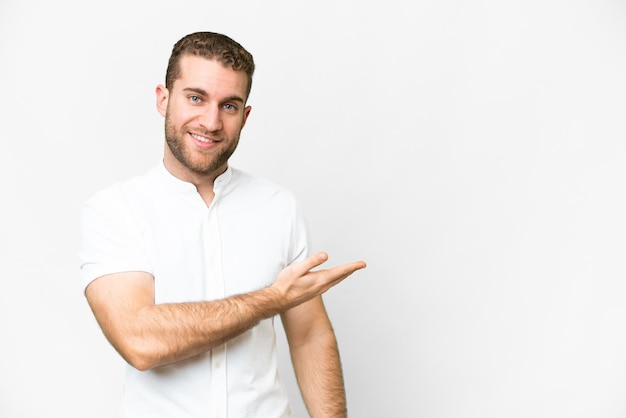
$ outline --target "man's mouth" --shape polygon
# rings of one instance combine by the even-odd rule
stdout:
[[[191,136],[197,140],[204,143],[212,143],[219,142],[219,140],[213,139],[210,138],[205,136],[194,133],[190,133]]]

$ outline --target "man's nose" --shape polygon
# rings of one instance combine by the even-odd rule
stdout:
[[[219,107],[211,105],[203,109],[203,112],[199,116],[199,122],[207,131],[212,132],[221,130],[222,126],[221,113]]]

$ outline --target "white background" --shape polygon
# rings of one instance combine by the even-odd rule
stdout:
[[[170,48],[182,35],[202,29],[227,33],[254,54],[257,67],[250,104],[254,107],[232,164],[287,186],[301,199],[314,233],[315,249],[329,251],[331,265],[363,258],[369,266],[325,295],[340,343],[352,418],[409,417],[440,418],[473,417],[626,417],[626,202],[624,186],[626,175],[626,5],[620,1],[599,0],[461,1],[194,1],[107,2],[3,0],[0,4],[0,63],[1,96],[0,207],[0,417],[114,417],[122,391],[122,361],[102,336],[83,297],[78,278],[78,207],[88,196],[108,184],[145,171],[161,158],[163,121],[155,110],[154,87],[163,81]],[[281,362],[298,417],[305,416],[281,341]]]

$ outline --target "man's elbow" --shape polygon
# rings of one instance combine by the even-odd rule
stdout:
[[[122,346],[116,347],[116,349],[123,359],[132,367],[140,371],[147,371],[163,364],[162,356],[159,355],[155,349],[141,340],[140,342],[128,342]]]
[[[147,371],[156,367],[159,365],[157,362],[152,359],[146,357],[138,356],[129,356],[125,358],[126,362],[131,366],[136,369],[140,371]]]

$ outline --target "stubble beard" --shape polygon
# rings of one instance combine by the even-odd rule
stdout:
[[[236,149],[239,141],[239,134],[234,138],[230,139],[218,137],[221,143],[229,142],[228,146],[217,151],[211,150],[202,153],[205,158],[193,158],[192,152],[188,147],[185,140],[187,132],[184,126],[178,131],[170,119],[166,114],[165,123],[165,132],[166,142],[173,156],[184,166],[195,173],[202,174],[209,174],[214,172],[227,163],[229,159]],[[211,135],[213,138],[217,135]]]

